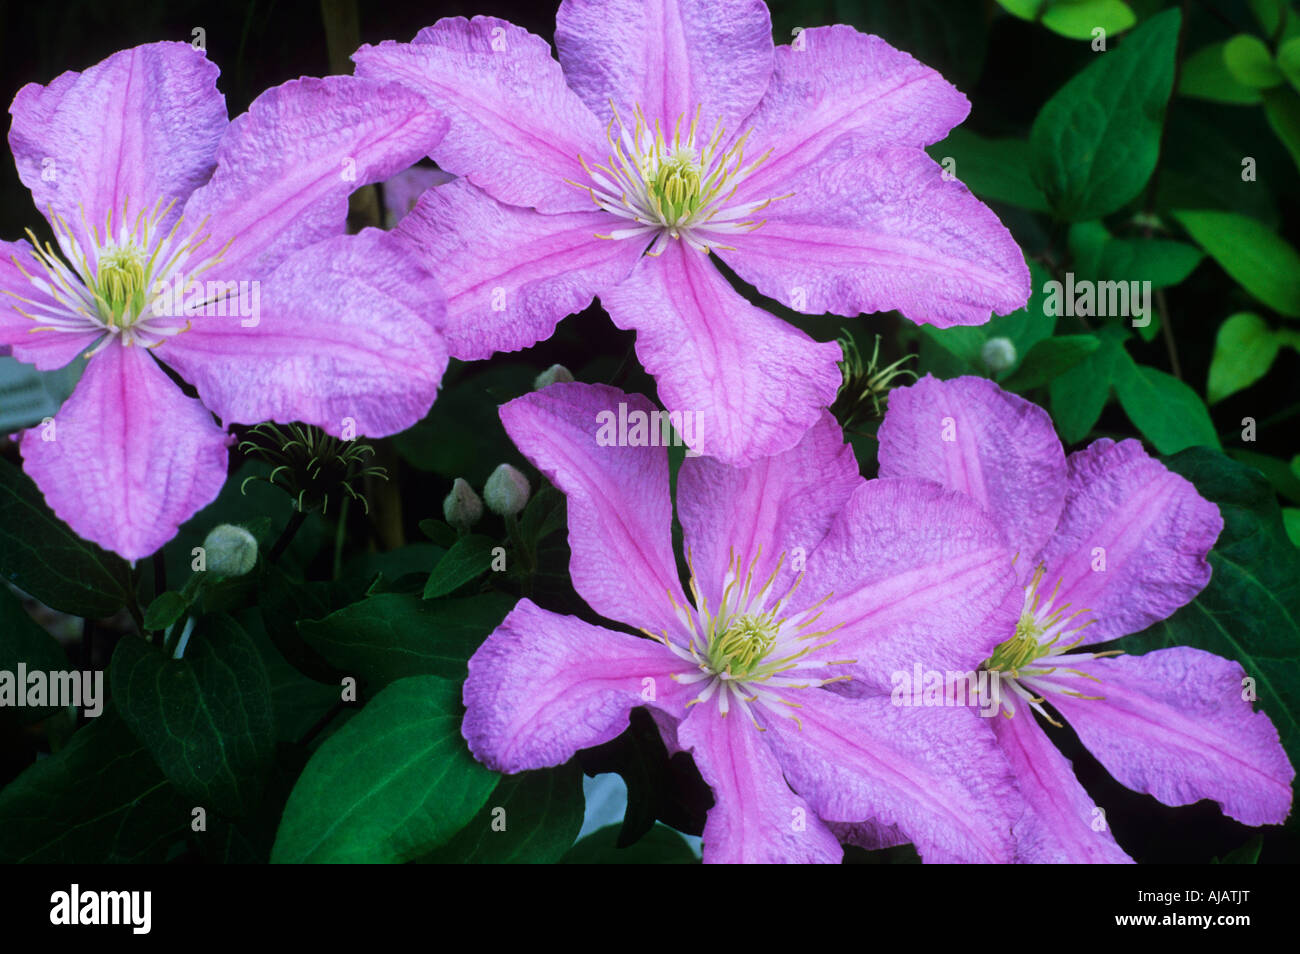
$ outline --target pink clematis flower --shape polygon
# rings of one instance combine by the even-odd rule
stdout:
[[[685,460],[678,475],[676,502],[692,573],[689,601],[683,591],[673,553],[668,457],[664,446],[611,446],[603,429],[622,406],[630,419],[656,413],[649,400],[603,386],[564,382],[519,398],[502,407],[501,418],[520,450],[567,495],[573,586],[596,613],[644,632],[643,638],[547,611],[523,599],[469,661],[463,733],[477,759],[509,774],[565,762],[577,751],[610,740],[625,730],[632,707],[649,705],[671,749],[688,749],[715,798],[704,832],[704,860],[711,862],[836,862],[843,853],[828,824],[865,822],[898,827],[928,861],[1010,860],[1015,786],[1009,774],[986,776],[972,766],[1002,761],[987,723],[967,708],[909,709],[890,704],[891,672],[922,665],[971,669],[992,650],[987,622],[1015,582],[1012,558],[991,521],[970,501],[927,480],[864,480],[833,418],[825,412],[795,447],[742,470],[702,456]],[[847,678],[858,689],[853,699],[831,689]]]
[[[187,43],[156,43],[118,52],[90,69],[20,89],[11,107],[10,142],[20,176],[54,232],[58,248],[36,241],[0,242],[0,345],[42,370],[60,367],[85,353],[90,359],[79,385],[52,422],[25,432],[20,445],[25,467],[55,513],[82,536],[135,561],[172,538],[179,524],[215,498],[226,477],[228,436],[219,424],[298,420],[343,437],[390,434],[418,421],[433,401],[448,355],[436,326],[444,301],[433,277],[378,230],[344,236],[348,193],[392,174],[426,153],[446,129],[408,90],[352,77],[295,80],[263,93],[244,115],[229,123],[214,64]],[[184,395],[163,366],[192,383],[200,400]]]
[[[1017,621],[1003,629],[986,668],[1001,672],[1002,718],[993,720],[999,744],[1015,769],[1030,814],[1017,828],[1023,861],[1116,863],[1130,861],[1034,713],[1059,726],[1041,704],[1047,699],[1116,781],[1172,806],[1212,798],[1232,817],[1250,826],[1282,822],[1290,811],[1294,773],[1270,719],[1242,698],[1242,666],[1201,650],[1181,646],[1133,656],[1084,648],[1143,630],[1193,599],[1211,579],[1207,555],[1223,527],[1221,515],[1190,483],[1147,455],[1138,441],[1099,440],[1066,458],[1046,411],[980,377],[945,381],[927,377],[910,387],[893,390],[879,436],[881,477],[928,478],[973,497],[996,520],[1018,553],[1023,585],[1011,598]]]
[[[768,11],[760,0],[564,0],[556,17],[557,64],[546,41],[500,18],[443,19],[408,43],[365,46],[354,55],[358,75],[397,80],[420,92],[451,121],[448,133],[430,155],[461,180],[432,190],[397,229],[440,277],[448,294],[448,343],[454,357],[473,360],[529,346],[551,334],[560,318],[586,308],[597,294],[618,327],[635,329],[637,352],[667,408],[703,418],[692,448],[741,465],[793,446],[833,399],[840,381],[838,345],[818,342],[742,298],[710,260],[710,251],[760,292],[800,312],[848,315],[897,309],[913,321],[938,325],[977,324],[1026,304],[1030,275],[1017,245],[995,216],[921,149],[942,138],[968,114],[969,102],[938,74],[880,39],[842,25],[804,30],[794,45],[774,48]]]

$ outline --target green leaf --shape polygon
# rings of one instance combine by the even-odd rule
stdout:
[[[1101,342],[1097,350],[1073,367],[1064,372],[1050,383],[1051,412],[1059,435],[1066,445],[1075,444],[1084,440],[1098,421],[1108,399],[1116,366],[1122,361],[1129,360],[1123,350],[1124,330],[1108,324],[1098,336]]]
[[[467,676],[467,660],[510,611],[516,601],[504,593],[487,593],[459,599],[423,600],[413,594],[385,593],[369,597],[316,621],[299,621],[298,630],[304,640],[338,670],[355,675],[377,688],[407,676],[426,674],[461,680]]]
[[[289,798],[272,853],[273,863],[387,863],[413,860],[443,845],[474,817],[493,791],[501,777],[472,759],[460,734],[462,715],[459,683],[434,676],[415,676],[392,683],[321,745],[308,763]]]
[[[430,574],[423,593],[424,599],[431,599],[449,594],[489,571],[493,560],[493,551],[498,544],[490,538],[482,535],[470,535],[461,538],[446,552]]]
[[[1300,91],[1300,37],[1294,37],[1279,46],[1276,62],[1280,70],[1295,89]]]
[[[1016,371],[1001,382],[1001,386],[1009,390],[1024,391],[1050,383],[1067,370],[1097,351],[1101,343],[1097,337],[1089,334],[1059,336],[1038,341],[1025,357]]]
[[[200,618],[191,636],[183,659],[171,659],[139,638],[122,638],[114,652],[109,671],[113,696],[126,722],[175,786],[203,808],[238,818],[256,809],[274,752],[274,721],[269,679],[254,643],[236,622],[226,615]]]
[[[1055,33],[1074,39],[1091,39],[1095,28],[1102,28],[1108,37],[1131,28],[1137,19],[1131,8],[1121,0],[1069,0],[1051,5],[1041,16],[1041,22]]]
[[[1030,176],[1027,142],[1015,139],[985,139],[962,127],[956,127],[944,140],[931,146],[927,150],[932,158],[948,169],[947,159],[952,159],[951,172],[975,194],[985,200],[1000,201],[1037,212],[1047,212],[1047,201]]]
[[[1156,16],[1133,32],[1115,49],[1098,55],[1097,60],[1067,82],[1041,109],[1030,134],[1030,159],[1033,178],[1059,216],[1070,221],[1099,218],[1117,210],[1139,195],[1157,163],[1165,108],[1172,89],[1180,13],[1171,9]]]
[[[89,725],[75,733],[68,745],[48,758],[37,761],[0,792],[0,863],[162,863],[173,845],[190,829],[191,808],[162,774],[147,751],[110,707]]]
[[[1266,117],[1275,134],[1289,152],[1295,165],[1300,169],[1300,96],[1294,90],[1287,87],[1266,91],[1264,95]]]
[[[1280,348],[1278,337],[1265,321],[1257,315],[1249,312],[1239,312],[1227,318],[1219,328],[1208,374],[1207,395],[1209,403],[1213,404],[1253,384],[1268,372]]]
[[[0,583],[0,672],[17,674],[19,663],[24,663],[28,671],[59,672],[68,670],[69,666],[66,654],[55,638],[35,622],[17,597],[4,585]],[[0,715],[7,715],[21,725],[27,725],[41,720],[58,711],[56,707],[16,707],[12,709],[0,709]]]
[[[1261,101],[1260,92],[1256,89],[1238,82],[1229,71],[1224,58],[1225,41],[1201,48],[1184,61],[1180,75],[1178,92],[1184,96],[1231,104],[1254,104]]]
[[[999,5],[1009,12],[1022,19],[1032,21],[1036,20],[1043,6],[1048,0],[998,0]]]
[[[1300,509],[1296,508],[1283,508],[1282,513],[1286,532],[1290,540],[1296,547],[1300,548]]]
[[[1204,403],[1192,388],[1168,373],[1135,363],[1126,355],[1115,366],[1114,382],[1120,403],[1138,430],[1163,454],[1172,454],[1192,446],[1222,447]]]
[[[165,591],[157,596],[149,606],[145,613],[144,624],[145,629],[157,631],[163,630],[172,625],[184,614],[189,605],[189,601],[180,593],[173,591]]]
[[[431,854],[421,859],[421,863],[522,863],[547,864],[559,861],[572,846],[582,826],[585,809],[581,772],[575,762],[564,766],[504,777],[482,810],[455,837]]]
[[[1208,586],[1191,602],[1168,619],[1124,640],[1126,650],[1142,652],[1184,644],[1239,661],[1256,683],[1259,707],[1272,719],[1293,764],[1300,764],[1300,699],[1295,692],[1300,683],[1300,552],[1288,540],[1272,487],[1261,474],[1216,452],[1196,447],[1168,459],[1166,465],[1192,482],[1201,495],[1218,506],[1226,525],[1208,558],[1213,572]]]
[[[1261,834],[1256,834],[1244,844],[1220,858],[1215,858],[1211,863],[1218,864],[1257,864],[1263,844],[1263,838]]]
[[[1286,241],[1255,219],[1235,213],[1209,210],[1183,210],[1173,214],[1195,240],[1239,285],[1257,299],[1285,316],[1300,317],[1300,254]]]
[[[1223,52],[1224,61],[1229,74],[1241,85],[1256,89],[1266,89],[1279,85],[1284,78],[1266,44],[1258,37],[1248,34],[1238,34],[1226,42]]]
[[[451,548],[457,540],[457,532],[442,520],[426,519],[419,522],[419,529],[437,545],[445,550]]]
[[[0,460],[0,578],[15,584],[41,602],[53,608],[72,615],[95,618],[111,616],[127,602],[131,586],[129,568],[124,560],[79,538],[48,509],[36,485],[20,470],[4,460]]]
[[[657,824],[644,836],[629,847],[617,848],[620,826],[616,824],[604,827],[582,838],[561,860],[566,864],[691,864],[699,862],[691,847],[680,834],[665,825]]]

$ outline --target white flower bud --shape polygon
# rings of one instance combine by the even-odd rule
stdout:
[[[514,516],[521,512],[526,504],[530,495],[530,486],[527,477],[513,466],[503,463],[496,468],[485,483],[483,498],[488,508],[495,513],[504,516]]]
[[[1016,363],[1017,353],[1014,343],[1006,337],[995,337],[989,339],[984,345],[981,351],[981,359],[988,369],[996,374],[1011,368]]]
[[[443,512],[446,522],[458,531],[467,530],[481,519],[483,508],[482,500],[469,484],[462,478],[456,478],[451,491],[443,501]]]
[[[258,545],[253,535],[243,527],[229,524],[222,524],[212,528],[203,543],[207,571],[226,577],[241,576],[251,571],[257,563]]]
[[[533,389],[540,390],[554,383],[561,382],[572,382],[576,379],[567,368],[558,363],[553,365],[538,375],[534,380]]]

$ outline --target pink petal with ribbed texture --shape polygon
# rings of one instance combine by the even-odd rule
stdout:
[[[1033,567],[1040,550],[1055,530],[1064,504],[1066,485],[1065,456],[1049,415],[1041,408],[981,377],[963,377],[943,382],[928,375],[912,386],[891,390],[888,410],[879,430],[880,477],[924,477],[971,496],[994,517],[1025,566]]]
[[[1070,762],[1057,749],[1029,710],[1023,707],[1013,718],[995,717],[991,724],[1003,753],[1013,768],[1027,810],[1016,825],[1017,860],[1023,863],[1122,864],[1133,861],[1115,841],[1106,818],[1077,780]]]
[[[1290,813],[1294,773],[1272,721],[1243,697],[1245,672],[1237,663],[1197,649],[1179,646],[1138,656],[1118,656],[1070,663],[1097,680],[1086,679],[1058,670],[1049,679],[1085,695],[1105,697],[1101,701],[1054,693],[1048,698],[1077,733],[1081,741],[1118,781],[1135,791],[1146,792],[1168,805],[1183,805],[1205,798],[1216,800],[1226,814],[1247,825],[1280,824]]]
[[[418,205],[394,231],[399,240],[439,278],[449,301],[444,329],[452,355],[463,360],[485,359],[496,352],[520,350],[548,337],[562,318],[589,306],[598,291],[625,278],[650,239],[620,241],[595,238],[619,226],[613,216],[598,210],[549,215],[500,203],[462,178],[426,193]]]
[[[605,386],[574,383],[558,383],[508,402],[499,412],[506,429],[520,451],[566,495],[571,553],[570,573],[575,589],[595,611],[610,619],[686,642],[690,634],[672,607],[687,605],[679,582],[671,541],[672,510],[667,453],[663,446],[602,444],[597,440],[617,440],[617,426],[602,434],[604,415],[617,422],[620,404],[630,413],[654,414],[655,408],[646,398]]]
[[[610,151],[602,125],[568,86],[547,42],[512,23],[493,17],[477,16],[470,20],[448,17],[421,31],[411,45],[386,41],[376,46],[365,45],[353,55],[358,75],[399,82],[424,96],[430,110],[450,120],[448,134],[430,153],[440,167],[456,175],[463,176],[502,202],[549,212],[579,211],[592,208],[591,195],[566,183],[566,179],[586,184],[590,181],[578,158],[603,162]]]
[[[718,122],[733,136],[766,91],[774,63],[770,16],[764,3],[754,0],[563,0],[557,15],[556,44],[567,81],[594,113],[607,123],[612,118],[611,100],[627,124],[637,104],[651,124],[658,120],[667,137],[681,116],[683,133],[701,106],[699,136],[707,141]]]
[[[782,556],[781,571],[772,583],[771,600],[777,599],[789,589],[855,489],[863,482],[852,448],[844,443],[843,433],[832,415],[825,411],[796,447],[739,469],[708,458],[687,458],[679,471],[676,500],[686,546],[697,581],[711,608],[720,606],[724,582],[733,559],[740,559],[740,576],[750,572],[759,585],[770,577]]]
[[[726,263],[760,291],[803,313],[850,315],[897,309],[912,321],[942,327],[985,323],[993,312],[1004,315],[1024,307],[1030,292],[1029,272],[1018,245],[996,216],[956,180],[943,180],[941,168],[920,149],[883,148],[853,157],[838,147],[779,186],[781,194],[793,193],[758,214],[767,220],[757,231],[733,237],[736,250],[718,252]],[[774,193],[745,182],[735,202],[766,198]]]
[[[1012,555],[991,519],[969,498],[928,481],[916,479],[877,479],[860,485],[839,514],[820,546],[809,556],[806,575],[789,608],[795,612],[833,594],[817,627],[837,625],[834,658],[858,660],[854,666],[834,667],[836,674],[852,672],[854,683],[889,692],[892,672],[912,672],[916,663],[928,670],[973,671],[1014,627],[1018,606],[1005,601],[1015,584]]]
[[[97,331],[49,331],[45,319],[52,315],[59,321],[68,321],[72,315],[49,294],[30,280],[28,275],[44,283],[48,275],[33,257],[31,244],[24,240],[14,242],[0,241],[0,355],[9,347],[14,357],[41,370],[51,370],[63,367],[83,352],[89,350],[102,334]]]
[[[771,148],[774,155],[758,170],[751,182],[771,196],[789,192],[788,182],[816,160],[833,142],[847,135],[856,140],[860,149],[899,146],[918,148],[943,139],[970,111],[967,99],[935,71],[876,36],[861,33],[846,24],[804,29],[791,45],[777,47],[773,76],[763,99],[744,125],[754,127],[749,142],[756,156]]]
[[[927,862],[1007,862],[1013,857],[1012,824],[1022,809],[1010,771],[986,723],[970,709],[960,708],[894,706],[887,695],[849,700],[820,688],[787,695],[802,708],[791,710],[800,722],[778,716],[765,717],[766,735],[789,782],[826,821],[849,822],[873,820],[882,825],[898,825]]]
[[[1056,606],[1068,603],[1076,610],[1089,609],[1095,622],[1085,631],[1089,642],[1099,642],[1139,631],[1168,616],[1195,597],[1208,582],[1212,572],[1206,558],[1224,524],[1216,506],[1200,496],[1192,484],[1146,454],[1139,441],[1102,439],[1068,457],[1069,484],[1063,513],[1057,532],[1043,552],[1047,585],[1062,580]]]
[[[750,304],[731,287],[704,254],[673,240],[659,258],[643,257],[627,280],[599,295],[617,327],[637,330],[636,350],[644,369],[656,378],[661,401],[671,411],[691,414],[696,426],[681,436],[692,449],[739,466],[793,447],[834,398],[841,381],[839,344],[816,342],[797,329]]]
[[[442,297],[436,281],[419,263],[399,249],[389,233],[369,228],[356,236],[341,235],[299,251],[282,264],[265,283],[256,325],[245,327],[253,318],[195,316],[192,329],[166,341],[157,353],[195,386],[204,402],[227,423],[256,423],[264,420],[309,422],[336,436],[384,436],[402,431],[419,421],[431,407],[449,359],[437,325],[442,315]]]
[[[217,67],[186,42],[159,42],[118,52],[82,73],[65,72],[46,86],[30,83],[19,91],[10,108],[13,119],[9,139],[21,180],[31,190],[35,204],[44,213],[49,209],[63,218],[86,247],[86,225],[104,235],[107,216],[112,211],[115,232],[129,198],[129,219],[159,202],[177,201],[163,229],[164,235],[189,195],[212,175],[219,140],[227,127],[226,103],[216,87]]]
[[[441,138],[447,121],[429,112],[421,97],[392,83],[384,84],[349,76],[297,79],[263,92],[242,116],[237,117],[222,140],[212,181],[194,194],[185,208],[186,224],[195,229],[206,218],[209,238],[197,258],[214,254],[230,241],[220,264],[202,279],[262,280],[295,250],[345,231],[349,194],[365,185],[388,178],[424,156]]]
[[[81,536],[132,561],[148,556],[176,535],[178,526],[215,498],[226,480],[229,439],[200,403],[183,395],[145,349],[112,343],[92,359],[75,390],[54,419],[53,432],[42,426],[25,431],[20,445],[26,471],[38,485],[54,513]]]
[[[806,800],[792,792],[768,743],[769,732],[761,734],[751,720],[736,712],[724,718],[711,702],[696,707],[678,727],[678,739],[690,751],[702,777],[712,790],[715,804],[709,809],[703,836],[703,860],[707,863],[839,863],[843,850]]]
[[[630,709],[648,704],[681,718],[689,693],[670,677],[690,668],[659,643],[590,625],[574,617],[550,613],[524,598],[471,658],[462,696],[467,710],[461,730],[476,758],[495,770],[510,773],[562,764],[580,750],[614,739],[627,728]]]

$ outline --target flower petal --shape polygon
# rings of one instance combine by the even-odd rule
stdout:
[[[1195,597],[1208,582],[1212,572],[1206,558],[1224,524],[1216,506],[1202,498],[1191,483],[1146,454],[1139,441],[1102,439],[1068,457],[1068,494],[1058,530],[1043,553],[1047,581],[1062,580],[1057,603],[1091,611],[1094,622],[1086,632],[1090,642],[1100,642],[1139,631],[1168,616]]]
[[[508,402],[499,412],[506,429],[521,452],[567,496],[571,576],[575,589],[594,610],[608,618],[684,641],[690,637],[672,605],[685,606],[671,543],[672,510],[667,453],[663,446],[621,446],[603,424],[607,417],[618,419],[622,404],[632,413],[655,414],[654,406],[645,398],[605,386],[572,383],[558,383]]]
[[[790,190],[781,185],[815,162],[831,144],[847,134],[864,148],[921,147],[941,140],[969,114],[968,99],[936,72],[877,36],[864,34],[844,24],[803,29],[791,44],[777,47],[773,75],[765,95],[748,121],[754,128],[749,141],[757,156],[771,147],[774,155],[756,171],[751,183],[768,194],[783,194]]]
[[[43,319],[53,316],[64,321],[70,313],[48,293],[33,283],[28,276],[44,282],[45,271],[37,262],[27,241],[21,240],[16,242],[0,242],[0,354],[10,353],[19,360],[31,364],[40,370],[51,370],[63,367],[84,351],[89,350],[103,333],[92,329],[88,321],[86,331],[51,331]]]
[[[449,358],[435,323],[441,320],[442,300],[436,280],[418,263],[399,249],[388,233],[369,228],[358,235],[333,237],[293,254],[264,282],[265,301],[249,319],[195,316],[192,329],[166,341],[157,353],[195,386],[204,402],[227,423],[255,423],[266,420],[311,423],[336,436],[384,436],[402,431],[420,420],[432,405]]]
[[[718,122],[734,133],[763,96],[772,73],[773,47],[770,17],[764,3],[751,0],[563,0],[557,14],[556,43],[567,80],[593,113],[606,122],[612,119],[611,101],[627,123],[638,104],[651,124],[657,120],[667,137],[679,117],[683,117],[683,131],[701,106],[700,135],[708,139]]]
[[[859,486],[808,560],[806,576],[789,607],[795,612],[834,594],[825,607],[824,624],[842,626],[834,633],[836,657],[857,659],[855,666],[833,668],[853,674],[853,683],[889,692],[892,672],[912,672],[917,663],[927,670],[973,671],[1013,629],[1019,606],[1006,600],[1015,583],[1012,555],[993,522],[972,500],[929,481],[910,479],[874,479]]]
[[[345,231],[349,194],[362,186],[388,178],[424,156],[442,136],[447,122],[427,111],[421,97],[394,84],[383,84],[346,75],[296,79],[263,92],[244,114],[235,119],[221,142],[216,169],[210,182],[195,193],[184,209],[187,223],[207,222],[209,238],[200,255],[212,254],[230,242],[221,263],[204,277],[245,280],[263,279],[295,250]]]
[[[430,154],[442,169],[468,179],[500,201],[545,212],[583,211],[593,207],[590,194],[565,182],[589,182],[578,157],[601,158],[609,152],[601,124],[568,86],[547,42],[512,23],[493,17],[477,16],[472,19],[446,18],[421,31],[411,45],[386,41],[376,46],[365,45],[353,55],[359,76],[398,81],[425,97],[429,108],[451,122],[446,136]]]
[[[1000,716],[992,720],[992,727],[1002,750],[1015,772],[1021,794],[1027,804],[1025,813],[1016,825],[1017,859],[1024,863],[1116,864],[1131,863],[1132,859],[1116,843],[1103,814],[1076,778],[1070,762],[1055,747],[1029,710],[1025,709],[1010,719]]]
[[[678,740],[690,752],[702,777],[712,790],[715,804],[709,809],[703,836],[703,860],[707,863],[840,863],[843,853],[839,843],[803,798],[792,792],[782,775],[782,767],[752,721],[739,715],[721,716],[715,705],[699,705],[678,727]]]
[[[814,551],[855,489],[864,482],[851,446],[846,445],[840,428],[831,414],[825,411],[796,447],[739,469],[708,458],[687,458],[679,471],[676,500],[685,543],[698,584],[712,607],[719,607],[725,579],[734,558],[740,560],[742,575],[749,571],[760,584],[772,574],[783,555],[781,574],[773,581],[771,594],[778,599],[801,573],[807,554]]]
[[[76,389],[55,417],[52,432],[43,427],[25,430],[20,447],[26,470],[42,491],[53,512],[81,536],[132,561],[148,556],[176,535],[178,526],[215,498],[226,480],[229,437],[214,423],[209,412],[197,401],[184,396],[143,347],[123,347],[113,342],[90,361]]]
[[[440,279],[449,301],[444,329],[452,355],[462,360],[479,360],[499,351],[519,350],[551,336],[558,321],[589,306],[598,291],[626,277],[649,240],[600,240],[595,234],[610,232],[613,217],[601,211],[546,214],[500,203],[462,178],[427,192],[393,234]]]
[[[1032,567],[1041,549],[1056,528],[1064,503],[1066,488],[1065,456],[1048,414],[1041,408],[983,378],[970,376],[942,382],[928,375],[912,386],[891,390],[888,409],[879,431],[880,477],[924,477],[973,497],[994,519],[1024,563]]]
[[[626,281],[601,293],[601,299],[617,327],[637,330],[636,351],[646,371],[656,377],[660,399],[670,411],[690,413],[697,425],[681,437],[695,450],[739,466],[792,447],[830,404],[841,382],[839,344],[816,342],[799,330],[748,303],[730,286],[705,255],[673,240],[659,258],[644,257]]]
[[[550,613],[524,598],[469,660],[469,674],[462,693],[467,712],[461,730],[476,758],[497,771],[511,773],[562,764],[579,750],[609,741],[626,730],[630,709],[647,703],[680,717],[689,691],[672,680],[672,673],[690,668],[657,642],[597,627],[573,617]]]
[[[1117,780],[1132,790],[1148,793],[1167,805],[1184,805],[1205,798],[1216,800],[1227,815],[1247,825],[1283,823],[1290,811],[1295,773],[1279,741],[1278,732],[1266,714],[1255,710],[1243,696],[1244,670],[1237,663],[1191,647],[1176,647],[1139,656],[1104,657],[1070,664],[1098,681],[1056,671],[1050,680],[1086,695],[1105,697],[1101,701],[1054,693],[1048,698],[1076,732],[1083,743]]]
[[[782,717],[765,718],[766,735],[789,782],[827,822],[876,821],[880,826],[897,825],[915,845],[926,862],[1007,862],[1013,857],[1012,824],[1022,809],[1009,768],[984,720],[966,707],[906,707],[893,705],[887,695],[847,699],[822,688],[791,695],[798,721]]]
[[[219,141],[227,126],[225,102],[215,85],[219,70],[202,52],[183,42],[158,42],[118,52],[82,73],[65,72],[46,86],[30,83],[19,91],[10,108],[13,119],[9,139],[21,180],[31,191],[37,207],[62,217],[85,247],[88,227],[103,232],[110,211],[117,229],[128,201],[130,218],[161,200],[178,202],[165,224],[169,228],[188,196],[211,176]]]
[[[803,313],[828,313],[848,316],[897,309],[914,322],[939,326],[985,323],[993,312],[1006,314],[1024,307],[1030,292],[1029,271],[1018,245],[993,213],[956,180],[944,180],[939,166],[919,149],[881,147],[867,154],[849,155],[839,147],[780,185],[780,193],[794,193],[766,209],[766,225],[734,239],[736,250],[718,252],[737,274],[764,293]],[[757,182],[746,182],[738,202],[770,197]]]

